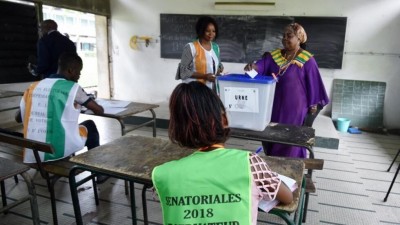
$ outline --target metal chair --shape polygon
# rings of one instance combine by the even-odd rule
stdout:
[[[0,172],[1,192],[2,196],[3,208],[0,208],[0,213],[7,213],[9,209],[19,205],[26,201],[30,201],[31,208],[32,212],[32,219],[34,225],[40,225],[39,213],[36,195],[35,188],[34,184],[31,178],[27,172],[31,168],[23,164],[14,162],[10,160],[0,157]],[[26,183],[28,191],[28,195],[25,196],[9,204],[7,204],[5,189],[4,180],[11,177],[18,175],[19,173],[24,179]]]
[[[0,145],[7,145],[3,148],[7,149],[14,146],[13,152],[22,150],[19,148],[15,148],[15,146],[20,147],[32,149],[34,153],[36,159],[36,163],[29,164],[29,166],[40,171],[41,176],[45,179],[47,183],[47,187],[50,193],[50,198],[52,209],[53,221],[53,225],[58,225],[55,192],[54,188],[55,184],[60,178],[65,177],[69,178],[69,171],[75,164],[71,162],[66,158],[54,161],[46,162],[41,162],[38,152],[43,152],[55,154],[52,145],[45,143],[28,139],[23,138],[10,135],[0,132]],[[82,179],[92,180],[95,200],[96,205],[100,204],[99,203],[96,184],[95,179],[95,174],[92,174]],[[0,155],[10,157],[10,151],[2,152],[0,148]],[[13,157],[17,160],[22,162],[22,155],[18,155]],[[77,175],[82,171],[77,171],[76,175]]]
[[[393,179],[386,195],[384,199],[384,202],[386,202],[390,192],[395,181],[400,169],[400,162],[398,166],[398,167]],[[400,149],[399,149],[390,166],[387,171],[388,172],[389,172],[392,166],[396,160],[400,153]]]

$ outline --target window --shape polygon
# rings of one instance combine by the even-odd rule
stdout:
[[[84,42],[80,43],[81,52],[82,51],[94,51],[95,49],[95,44],[93,43],[89,43]]]
[[[84,26],[88,26],[88,20],[85,19],[81,19],[81,25]]]
[[[67,15],[66,20],[67,25],[73,25],[73,18],[69,16],[68,17]]]
[[[56,15],[56,18],[55,19],[58,25],[59,25],[64,23],[64,16],[60,15]]]

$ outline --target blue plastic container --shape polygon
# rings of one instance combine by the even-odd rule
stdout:
[[[270,121],[275,90],[276,81],[271,77],[258,75],[253,78],[245,74],[231,74],[217,77],[217,86],[220,97],[226,108],[230,127],[254,130],[263,131]]]
[[[338,118],[337,121],[337,130],[341,132],[347,132],[349,128],[351,120],[346,118]]]
[[[352,134],[361,134],[362,133],[358,128],[354,128],[350,127],[349,129],[348,127],[348,132]]]

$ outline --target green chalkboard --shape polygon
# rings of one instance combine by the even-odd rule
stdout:
[[[291,23],[296,22],[300,23],[305,29],[308,35],[307,50],[313,53],[318,63],[321,68],[329,68],[340,69],[342,65],[345,37],[347,17],[301,17],[279,16],[256,16],[222,15],[210,15],[217,20],[219,28],[219,38],[215,41],[219,44],[221,52],[221,60],[225,62],[246,63],[260,58],[265,51],[271,51],[282,46],[281,42],[283,30],[285,26]],[[195,28],[196,21],[200,15],[172,14],[160,14],[161,52],[161,57],[180,59],[184,45],[191,41],[196,37]]]
[[[333,83],[332,112],[332,119],[335,120],[341,117],[347,118],[351,120],[350,125],[363,128],[379,128],[383,127],[383,116],[384,102],[386,86],[385,82],[366,81],[356,80],[351,80],[335,79]]]

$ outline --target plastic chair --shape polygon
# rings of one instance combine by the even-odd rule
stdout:
[[[384,202],[386,202],[390,192],[395,181],[400,169],[400,162],[398,166],[398,167],[393,179],[386,195],[384,199]],[[400,153],[400,149],[399,149],[390,166],[387,171],[388,172],[389,172],[392,166],[396,160]]]

